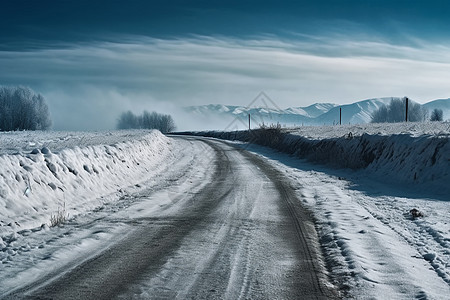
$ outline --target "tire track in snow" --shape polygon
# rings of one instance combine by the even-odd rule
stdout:
[[[320,251],[311,236],[318,236],[315,231],[313,218],[311,214],[307,213],[304,207],[300,207],[300,202],[295,194],[294,190],[286,183],[282,173],[275,169],[262,159],[243,150],[242,154],[253,163],[264,171],[265,173],[275,185],[278,192],[280,193],[281,199],[284,203],[293,223],[294,223],[297,235],[300,242],[299,245],[301,246],[303,255],[307,260],[312,261],[319,256]],[[328,291],[325,291],[320,283],[325,278],[319,279],[318,275],[320,272],[316,264],[311,264],[315,271],[309,273],[310,280],[315,286],[314,288],[325,294]]]
[[[187,236],[180,247],[158,274],[150,274],[143,279],[147,285],[141,283],[130,293],[126,293],[121,297],[126,298],[139,294],[142,299],[157,295],[157,298],[186,299],[231,299],[316,298],[333,298],[335,294],[323,285],[324,276],[315,274],[320,273],[318,265],[318,253],[310,249],[304,250],[302,236],[314,245],[313,238],[305,236],[314,234],[304,225],[302,230],[294,224],[293,207],[288,207],[283,198],[287,195],[296,197],[289,192],[290,186],[285,182],[282,173],[267,171],[268,167],[261,162],[255,168],[255,158],[251,155],[245,155],[243,150],[234,148],[220,142],[212,142],[219,144],[232,163],[231,171],[228,180],[232,182],[233,189],[210,214],[203,224]],[[312,220],[305,214],[299,223]],[[282,182],[279,187],[273,180]],[[191,275],[183,277],[187,272]],[[311,222],[312,232],[314,228]]]

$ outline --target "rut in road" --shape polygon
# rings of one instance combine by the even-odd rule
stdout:
[[[336,294],[327,282],[321,259],[312,217],[302,208],[287,180],[280,172],[273,169],[262,159],[246,151],[222,142],[199,138],[195,138],[196,142],[206,143],[215,150],[214,179],[200,191],[181,204],[179,208],[161,216],[150,216],[139,220],[139,226],[101,254],[84,262],[68,272],[46,282],[42,281],[15,293],[13,298],[48,299],[109,299],[113,298],[186,299],[326,299],[335,298]]]

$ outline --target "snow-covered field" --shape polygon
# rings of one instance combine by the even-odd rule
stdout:
[[[324,126],[306,126],[286,129],[290,133],[303,136],[307,138],[315,139],[336,138],[347,136],[350,132],[354,136],[361,136],[362,134],[386,136],[403,134],[415,137],[426,136],[444,137],[448,138],[450,135],[450,122],[403,122],[401,123],[371,123],[354,125]]]
[[[345,150],[357,151],[352,145],[357,139],[347,137],[366,137],[368,141],[389,141],[393,157],[385,156],[377,162],[378,170],[373,166],[352,170],[320,165],[266,148],[238,142],[236,144],[265,157],[289,177],[300,198],[314,213],[320,238],[331,276],[338,287],[346,292],[345,296],[360,299],[450,299],[450,225],[448,219],[450,212],[450,197],[435,187],[448,188],[448,177],[450,172],[449,123],[375,125],[304,127],[290,130],[291,138],[296,136],[310,140],[336,139],[348,146]],[[33,280],[42,275],[50,264],[53,268],[87,252],[92,254],[118,238],[132,226],[125,221],[119,221],[116,214],[131,206],[125,214],[137,215],[170,204],[170,193],[178,194],[192,191],[192,187],[207,184],[212,155],[208,155],[208,147],[164,136],[157,131],[118,131],[93,133],[79,132],[28,132],[0,133],[0,295],[21,283]],[[432,180],[406,180],[393,156],[403,151],[405,155],[399,157],[410,167],[420,165]],[[130,202],[143,188],[158,191],[158,199],[142,202]],[[64,209],[70,225],[64,227],[49,227],[51,216]],[[409,212],[414,208],[421,210],[423,217],[413,218]],[[177,188],[166,191],[167,184],[175,184]],[[440,152],[436,154],[436,145],[440,145]],[[433,178],[437,174],[444,178]]]

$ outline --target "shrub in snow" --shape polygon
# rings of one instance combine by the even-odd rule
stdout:
[[[0,131],[31,130],[45,130],[50,128],[52,122],[51,121],[47,105],[42,95],[36,93],[30,89],[25,87],[0,87]]]
[[[443,111],[442,109],[438,109],[436,108],[432,111],[430,120],[433,121],[443,121]]]
[[[372,113],[372,123],[382,123],[387,122],[392,123],[405,121],[406,117],[406,98],[402,99],[397,99],[393,98],[388,106],[383,105],[377,110]],[[408,100],[408,121],[413,122],[422,122],[426,120],[428,115],[428,110],[419,104]]]
[[[249,131],[250,137],[250,141],[254,143],[260,144],[266,146],[274,147],[278,145],[282,141],[283,137],[282,129],[279,123],[268,126],[263,123],[258,129]]]

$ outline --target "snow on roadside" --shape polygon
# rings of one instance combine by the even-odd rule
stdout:
[[[354,125],[310,127],[304,128],[288,129],[289,134],[285,136],[282,147],[290,153],[294,153],[301,158],[306,158],[313,162],[317,162],[341,168],[364,169],[371,175],[391,184],[408,184],[412,186],[420,186],[420,189],[432,189],[435,194],[440,193],[441,199],[446,197],[449,201],[450,186],[446,183],[450,182],[450,122],[420,122],[418,123],[382,123]]]
[[[370,135],[365,133],[360,136],[350,136],[317,140],[313,140],[300,136],[291,134],[285,135],[279,148],[289,153],[293,153],[300,158],[307,158],[308,160],[340,168],[364,169],[376,177],[383,178],[391,183],[407,183],[411,185],[421,185],[447,196],[450,192],[450,187],[446,183],[450,182],[450,139],[446,136],[432,136],[428,135],[412,136],[408,134],[390,135]]]
[[[338,170],[312,164],[264,147],[243,145],[249,150],[261,155],[291,178],[300,199],[313,211],[316,218],[320,240],[331,277],[343,293],[343,298],[370,299],[446,299],[450,293],[450,223],[448,219],[450,208],[447,201],[441,201],[433,198],[433,191],[426,198],[407,191],[404,186],[394,186],[374,180],[369,174],[370,170],[355,171],[342,169]],[[425,217],[413,218],[409,211],[413,208],[418,208]]]
[[[86,133],[42,132],[0,133],[0,143],[2,151],[0,154],[0,237],[20,230],[36,228],[44,224],[49,224],[51,216],[64,209],[66,214],[76,215],[97,207],[101,196],[117,191],[123,187],[142,181],[157,164],[171,156],[171,140],[157,131],[117,131],[113,132]]]

